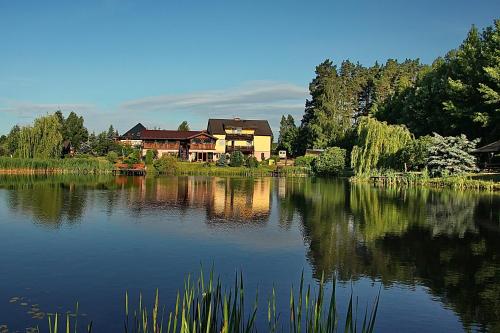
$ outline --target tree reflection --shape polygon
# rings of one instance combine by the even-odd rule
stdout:
[[[367,185],[352,185],[346,182],[305,180],[301,183],[287,182],[287,190],[280,205],[282,213],[289,219],[290,212],[296,212],[300,217],[304,239],[309,248],[308,256],[317,279],[323,272],[328,275],[336,273],[340,280],[356,279],[363,276],[379,279],[385,284],[398,283],[425,285],[460,315],[466,327],[476,323],[493,330],[499,330],[500,306],[500,216],[500,196],[492,194],[480,194],[471,192],[439,191],[417,188],[377,188]]]

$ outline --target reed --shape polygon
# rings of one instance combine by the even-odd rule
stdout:
[[[474,179],[471,174],[449,176],[432,178],[424,173],[408,172],[410,173],[403,173],[391,171],[385,171],[380,173],[356,175],[349,180],[354,183],[369,182],[377,185],[386,186],[425,186],[439,188],[450,188],[456,190],[470,190],[493,191],[500,191],[500,182],[491,180]]]
[[[30,174],[41,173],[74,173],[79,174],[102,173],[112,172],[113,166],[107,159],[97,158],[75,158],[53,159],[20,158],[0,157],[0,173],[10,173],[14,174],[19,173],[26,173]]]
[[[220,279],[215,280],[212,270],[207,281],[203,278],[203,271],[195,284],[189,276],[185,282],[183,293],[178,293],[174,310],[166,315],[164,306],[160,312],[158,289],[156,293],[155,300],[150,310],[144,305],[141,294],[138,307],[132,314],[129,312],[128,293],[125,297],[125,333],[164,333],[240,332],[257,332],[256,318],[259,307],[258,294],[257,292],[250,311],[245,311],[245,291],[242,274],[236,275],[234,283],[234,287],[227,292],[223,290]],[[292,286],[290,294],[288,323],[276,310],[276,295],[274,287],[267,303],[267,310],[268,332],[283,331],[287,325],[289,331],[294,333],[335,332],[339,330],[339,319],[336,300],[336,283],[334,278],[332,285],[332,291],[329,297],[325,295],[325,283],[322,277],[316,295],[312,296],[312,287],[304,285],[304,277],[302,273],[299,289],[296,295]],[[351,294],[343,329],[347,332],[373,332],[378,308],[379,296],[375,299],[374,304],[370,311],[366,308],[361,328],[358,326],[357,313],[357,306],[354,307],[352,294]]]
[[[125,293],[123,329],[124,333],[200,333],[219,332],[223,333],[236,332],[257,332],[256,320],[259,309],[259,300],[257,292],[248,312],[245,307],[246,303],[245,288],[242,274],[236,274],[234,284],[229,290],[224,289],[220,278],[215,279],[213,269],[206,279],[202,269],[196,281],[189,275],[185,280],[183,290],[178,292],[174,308],[167,314],[165,305],[161,305],[158,289],[156,290],[153,304],[149,307],[145,304],[142,294],[139,295],[138,305],[133,310],[130,305],[128,292]],[[290,293],[288,318],[277,312],[276,293],[274,287],[267,301],[267,332],[287,331],[294,333],[328,333],[337,332],[341,329],[351,333],[369,333],[374,332],[380,294],[375,298],[372,306],[365,309],[363,320],[358,321],[358,307],[351,293],[345,318],[339,318],[337,310],[336,291],[336,282],[333,278],[331,294],[326,295],[325,280],[323,276],[316,290],[305,284],[303,272],[297,294],[292,286]],[[66,314],[65,324],[61,320],[61,315],[55,314],[48,316],[49,333],[58,333],[59,327],[64,324],[66,333],[77,333],[78,303],[74,314],[75,322],[71,322],[72,315]],[[92,321],[83,332],[92,333]],[[342,319],[343,327],[338,324]]]

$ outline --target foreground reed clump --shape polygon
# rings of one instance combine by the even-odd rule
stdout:
[[[224,333],[235,332],[257,332],[259,328],[256,323],[259,312],[259,300],[257,292],[250,308],[246,310],[245,291],[242,274],[236,275],[233,287],[228,290],[223,288],[220,278],[214,279],[213,270],[206,280],[202,272],[195,283],[189,275],[185,281],[183,291],[177,293],[174,309],[167,314],[165,306],[161,306],[158,290],[156,292],[153,304],[149,309],[145,304],[141,293],[136,309],[130,306],[128,293],[125,293],[125,317],[123,321],[123,333],[183,333],[220,332]],[[266,332],[280,332],[287,331],[297,333],[302,332],[309,333],[337,332],[342,329],[346,332],[373,332],[379,303],[379,295],[374,301],[372,307],[366,306],[362,321],[358,320],[357,303],[353,301],[352,293],[348,304],[346,318],[339,318],[336,299],[336,282],[333,278],[331,294],[326,296],[324,278],[320,282],[318,288],[304,285],[304,278],[302,274],[297,294],[292,286],[288,303],[289,314],[286,316],[277,312],[277,301],[274,287],[266,303],[263,313],[267,319],[267,323],[259,324],[261,331],[264,326]],[[48,317],[49,333],[57,333],[60,325],[66,325],[58,332],[77,332],[77,322],[71,324],[70,315],[66,315],[65,323],[57,313]],[[92,321],[86,328],[85,332],[92,333]]]
[[[105,159],[99,158],[69,158],[59,159],[55,158],[51,159],[23,158],[0,157],[0,173],[10,173],[14,174],[19,173],[72,173],[80,174],[97,173],[106,173],[111,172],[114,165]]]

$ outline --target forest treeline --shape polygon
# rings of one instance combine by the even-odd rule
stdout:
[[[370,135],[370,140],[364,148],[369,149],[374,145],[382,149],[388,145],[393,145],[396,152],[413,140],[424,136],[457,137],[486,145],[500,138],[500,20],[495,20],[493,25],[480,31],[473,26],[460,46],[435,60],[431,65],[422,64],[418,59],[408,59],[402,62],[392,59],[387,60],[385,64],[375,63],[371,68],[344,59],[339,66],[327,59],[316,67],[315,76],[309,86],[311,98],[306,101],[304,114],[299,126],[290,114],[281,118],[278,149],[286,150],[291,156],[302,156],[308,148],[323,149],[336,146],[346,149],[350,157],[364,157],[355,147],[367,140],[366,135]],[[391,127],[391,125],[401,125],[405,128]]]

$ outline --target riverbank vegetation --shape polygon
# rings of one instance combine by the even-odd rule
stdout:
[[[111,171],[114,165],[104,158],[69,158],[65,159],[55,158],[20,158],[0,157],[0,173],[7,174],[32,173],[76,173],[83,174],[112,172]]]
[[[322,278],[317,288],[305,285],[303,274],[297,289],[291,288],[289,301],[287,300],[289,315],[278,313],[276,295],[274,287],[265,302],[267,306],[261,307],[262,302],[256,293],[254,300],[249,308],[242,274],[236,275],[233,288],[225,290],[219,277],[215,280],[213,272],[206,278],[202,271],[198,279],[194,281],[189,275],[185,281],[183,292],[178,292],[173,310],[167,313],[165,306],[160,303],[160,297],[157,289],[152,305],[148,307],[140,294],[138,305],[134,307],[130,304],[128,292],[126,293],[124,307],[123,332],[145,333],[210,332],[257,332],[259,327],[267,326],[265,330],[269,332],[340,332],[369,333],[374,331],[379,301],[378,295],[371,305],[366,307],[362,314],[358,314],[358,305],[352,293],[347,304],[345,317],[339,317],[336,295],[336,283],[334,278],[328,295],[326,281]],[[69,333],[78,329],[78,310],[73,314],[60,315],[56,313],[48,316],[49,332],[64,331]],[[89,333],[99,328],[90,321],[85,331]],[[268,320],[264,325],[257,325],[259,314]],[[37,328],[34,332],[43,332]]]
[[[297,165],[307,165],[314,171],[315,157],[298,157],[304,155],[308,149],[326,149],[337,147],[346,150],[346,165],[350,165],[356,175],[356,179],[367,179],[371,176],[380,176],[382,171],[401,172],[419,171],[445,180],[424,181],[435,183],[448,184],[450,175],[462,175],[478,171],[476,157],[470,154],[479,143],[486,144],[500,139],[500,58],[498,54],[498,41],[500,37],[500,20],[495,20],[493,25],[486,28],[481,32],[472,27],[462,44],[458,48],[435,60],[432,65],[421,64],[419,60],[406,60],[402,62],[390,59],[384,64],[367,67],[344,60],[338,66],[328,59],[316,67],[316,75],[309,85],[310,99],[306,101],[305,111],[300,124],[296,125],[292,116],[282,116],[277,150],[286,150],[288,155],[297,157]],[[457,183],[483,187],[490,187],[473,181],[457,181]],[[405,182],[415,176],[408,174],[397,181]]]

